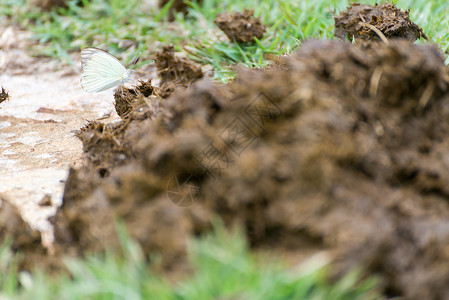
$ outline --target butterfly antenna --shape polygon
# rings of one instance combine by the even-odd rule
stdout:
[[[139,52],[136,56],[132,58],[132,59],[127,65],[128,67],[126,68],[130,67],[130,69],[134,69],[134,67],[138,61],[141,55],[141,52]]]
[[[145,61],[141,63],[134,67],[135,68],[141,67],[142,66],[146,64],[154,63],[156,61],[154,60],[148,60],[146,61]]]

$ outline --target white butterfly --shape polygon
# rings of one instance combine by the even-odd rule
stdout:
[[[117,58],[107,52],[97,48],[91,47],[82,49],[81,54],[81,64],[82,68],[81,85],[84,90],[89,93],[100,92],[127,82],[129,82],[134,71],[133,69],[126,69]]]

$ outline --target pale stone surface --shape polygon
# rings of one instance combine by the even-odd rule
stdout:
[[[64,184],[70,166],[77,166],[82,153],[82,145],[73,133],[90,120],[98,119],[107,114],[112,115],[104,121],[111,122],[118,119],[113,106],[113,90],[91,95],[83,91],[80,85],[80,68],[79,63],[72,67],[66,67],[62,70],[58,68],[58,63],[44,59],[35,59],[28,56],[25,51],[25,33],[17,32],[9,26],[0,35],[0,84],[10,93],[11,99],[0,104],[0,198],[8,200],[17,205],[23,217],[33,227],[41,231],[46,242],[51,240],[52,230],[47,218],[55,212],[56,208],[61,202]],[[53,207],[38,207],[38,202],[47,194],[51,196]]]

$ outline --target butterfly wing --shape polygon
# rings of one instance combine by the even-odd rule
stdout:
[[[116,86],[124,82],[124,81],[129,75],[129,73],[119,60],[107,52],[100,49],[90,47],[82,50],[81,57],[82,72],[81,85],[85,91],[92,93],[95,92],[100,92]]]

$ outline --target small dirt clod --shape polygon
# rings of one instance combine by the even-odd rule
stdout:
[[[41,206],[52,206],[52,200],[51,195],[47,194],[39,201],[38,205]]]
[[[46,260],[46,251],[42,244],[41,236],[39,231],[33,229],[24,221],[16,207],[8,201],[0,199],[0,240],[3,244],[7,238],[12,240],[11,250],[15,252],[20,250],[22,254],[21,260],[19,262],[19,269],[31,270],[37,266],[42,266],[44,260]]]
[[[186,57],[176,57],[173,45],[163,46],[162,51],[156,53],[155,61],[157,70],[161,80],[160,86],[157,92],[157,94],[163,98],[168,97],[177,87],[188,87],[190,84],[204,76],[201,66]]]
[[[2,87],[2,89],[0,93],[0,103],[1,103],[9,99],[10,97],[9,93]]]
[[[156,88],[151,84],[151,79],[147,81],[139,81],[139,85],[132,89],[123,87],[116,89],[114,96],[115,101],[114,105],[117,113],[123,120],[128,117],[130,112],[141,106],[145,103],[145,98],[152,96]]]
[[[261,22],[260,18],[256,18],[252,15],[255,13],[251,10],[246,9],[242,12],[237,12],[233,14],[227,12],[217,15],[214,21],[217,26],[227,35],[231,42],[244,43],[249,43],[254,42],[254,37],[261,39],[265,33],[266,29],[265,25]]]
[[[189,6],[186,4],[184,0],[175,0],[172,4],[169,11],[168,20],[171,22],[175,20],[175,13],[181,12],[184,16],[187,15]],[[164,6],[170,2],[170,0],[159,0],[158,4],[159,8],[163,8]],[[202,0],[196,0],[197,4],[201,4]]]
[[[32,3],[35,6],[39,8],[44,11],[48,11],[55,10],[58,8],[67,8],[67,0],[33,0]]]
[[[347,9],[338,15],[334,15],[335,25],[335,36],[343,40],[360,40],[380,41],[382,37],[377,30],[388,39],[392,39],[399,38],[414,41],[420,38],[429,39],[421,28],[410,20],[409,15],[410,10],[404,11],[397,8],[394,4],[386,3],[371,5],[365,5],[355,2],[350,5]]]

